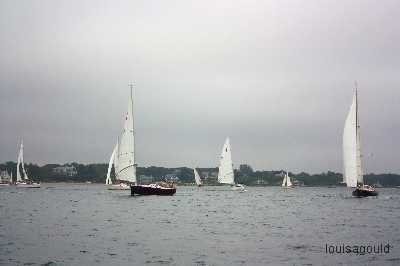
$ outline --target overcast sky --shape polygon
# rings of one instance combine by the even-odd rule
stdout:
[[[234,164],[247,163],[257,169],[286,169],[296,172],[342,171],[342,155],[341,144],[344,121],[351,103],[355,79],[359,85],[364,171],[369,172],[400,172],[399,154],[400,114],[400,2],[395,0],[309,1],[251,1],[247,0],[231,1],[154,1],[150,0],[136,1],[32,1],[1,0],[0,5],[0,161],[16,160],[19,142],[23,137],[25,146],[25,161],[34,163],[107,162],[123,125],[129,94],[128,83],[136,81],[135,105],[137,161],[140,166],[154,165],[171,167],[184,166],[216,167],[226,135],[231,137]]]

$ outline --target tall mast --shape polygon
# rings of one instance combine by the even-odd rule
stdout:
[[[135,137],[134,119],[134,104],[133,95],[134,91],[133,91],[135,83],[134,82],[130,84],[129,83],[130,91],[132,116],[132,126],[133,144],[133,159],[134,159],[133,164],[133,168],[134,176],[137,184],[137,180],[136,167],[137,167],[136,160],[136,155],[135,142],[136,144]]]
[[[357,154],[358,152],[358,145],[360,145],[360,143],[358,143],[358,96],[357,81],[355,81],[354,84],[356,91],[356,144]],[[358,160],[362,160],[359,158],[357,158],[357,169],[358,169],[359,165],[360,162]],[[358,175],[361,174],[357,171],[357,185],[359,184],[358,181]]]
[[[135,138],[135,136],[134,119],[134,110],[133,93],[134,83],[131,83],[130,85],[129,83],[130,91],[131,109],[132,111],[132,133]],[[134,139],[133,143],[134,157],[136,160],[135,156],[136,157],[135,143],[135,139]],[[135,165],[135,161],[136,161],[135,159],[134,163]]]
[[[356,102],[356,135],[358,132],[359,125],[358,116],[358,85],[356,80],[355,82],[355,86]]]
[[[356,166],[357,164],[357,184],[362,184],[364,183],[363,180],[362,165],[361,158],[362,157],[361,152],[361,146],[360,131],[359,112],[358,92],[358,86],[357,82],[355,82],[355,86],[356,108],[356,147],[357,161]]]

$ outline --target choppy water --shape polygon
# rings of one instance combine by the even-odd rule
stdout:
[[[171,197],[150,196],[144,197],[129,197],[129,191],[108,191],[101,185],[51,185],[36,189],[0,188],[0,265],[217,265],[391,265],[400,265],[400,189],[381,189],[379,198],[357,199],[349,197],[351,192],[345,188],[296,188],[285,191],[278,187],[255,188],[247,187],[248,192],[223,191],[224,187],[178,187],[177,194]],[[325,244],[335,245],[343,244],[389,244],[393,247],[389,254],[377,255],[326,255]]]

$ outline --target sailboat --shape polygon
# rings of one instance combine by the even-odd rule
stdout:
[[[347,187],[356,188],[351,194],[356,197],[360,197],[377,196],[378,192],[372,186],[364,185],[363,175],[362,171],[361,150],[361,143],[359,118],[358,109],[358,96],[357,87],[356,87],[349,113],[345,122],[343,137],[343,157],[344,169],[343,182],[346,182]]]
[[[117,143],[114,148],[110,158],[105,184],[107,185],[109,190],[130,190],[130,186],[123,182],[118,182],[120,183],[113,184],[111,178],[111,172],[113,164],[114,164],[115,171],[117,174],[117,162],[115,154],[118,152],[118,143]]]
[[[15,184],[17,187],[32,188],[40,188],[40,183],[36,183],[29,179],[29,178],[26,171],[24,166],[23,151],[24,150],[23,141],[21,141],[20,149],[19,152],[17,160],[17,179]],[[20,171],[20,165],[22,168],[22,174]]]
[[[12,179],[9,174],[7,170],[5,170],[1,172],[0,177],[0,186],[9,186],[12,181]]]
[[[196,185],[199,187],[203,185],[202,184],[200,176],[196,168],[193,168]]]
[[[289,177],[288,172],[286,172],[286,173],[283,180],[282,185],[282,187],[286,188],[290,188],[294,186],[293,185],[290,179],[290,175]]]
[[[137,166],[135,162],[135,141],[133,107],[133,85],[131,85],[130,97],[128,105],[128,111],[125,117],[125,119],[123,131],[118,139],[114,155],[114,166],[116,175],[116,179],[130,186],[132,197],[136,194],[141,195],[172,195],[176,193],[176,189],[175,185],[164,182],[146,185],[141,185],[137,183],[136,168]]]
[[[231,185],[233,191],[234,190],[241,190],[241,191],[245,190],[244,186],[240,184],[236,184],[234,180],[234,172],[232,159],[230,142],[229,138],[227,138],[224,144],[221,154],[220,158],[220,162],[218,176],[218,183],[223,184],[227,184]]]

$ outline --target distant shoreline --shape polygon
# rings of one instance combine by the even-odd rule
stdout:
[[[33,164],[25,164],[30,179],[44,183],[86,184],[86,182],[90,182],[94,184],[104,184],[108,168],[108,164],[103,163],[89,164],[69,163],[64,165],[54,164],[49,164],[41,166]],[[154,166],[148,167],[137,167],[137,178],[139,183],[148,183],[169,180],[175,182],[179,185],[183,185],[187,186],[194,185],[194,177],[193,168],[185,167],[170,168]],[[246,164],[242,164],[234,172],[236,182],[248,186],[260,186],[265,187],[282,185],[283,175],[284,170],[253,170],[251,166]],[[317,174],[310,174],[305,172],[295,173],[289,171],[289,174],[295,186],[321,187],[338,186],[342,185],[343,177],[341,173],[330,171]],[[400,186],[400,175],[396,174],[371,174],[364,175],[364,180],[366,184],[373,185],[377,187],[396,187]],[[218,167],[209,167],[207,168],[196,168],[204,185],[217,185]],[[6,175],[12,175],[15,182],[16,176],[16,162],[11,161],[0,164],[0,170]],[[115,181],[114,171],[111,171],[111,181]]]
[[[47,185],[51,185],[55,184],[60,185],[102,185],[107,186],[106,184],[97,182],[93,182],[89,183],[85,182],[78,182],[70,181],[72,182],[59,181],[61,182],[56,181],[50,182],[51,181],[47,181],[45,182],[41,182],[41,184],[45,186]],[[321,185],[303,185],[301,186],[296,186],[294,187],[313,188],[323,188],[321,187],[330,188],[340,188],[338,187],[346,188],[345,186],[341,186]],[[279,185],[246,185],[249,187],[282,187]],[[193,183],[194,184],[188,183],[178,183],[177,186],[188,187],[196,187],[197,185]],[[223,185],[215,185],[211,184],[209,185],[204,185],[201,187],[223,187]],[[398,186],[387,186],[385,187],[379,187],[382,188],[391,188],[400,189],[400,187]]]

